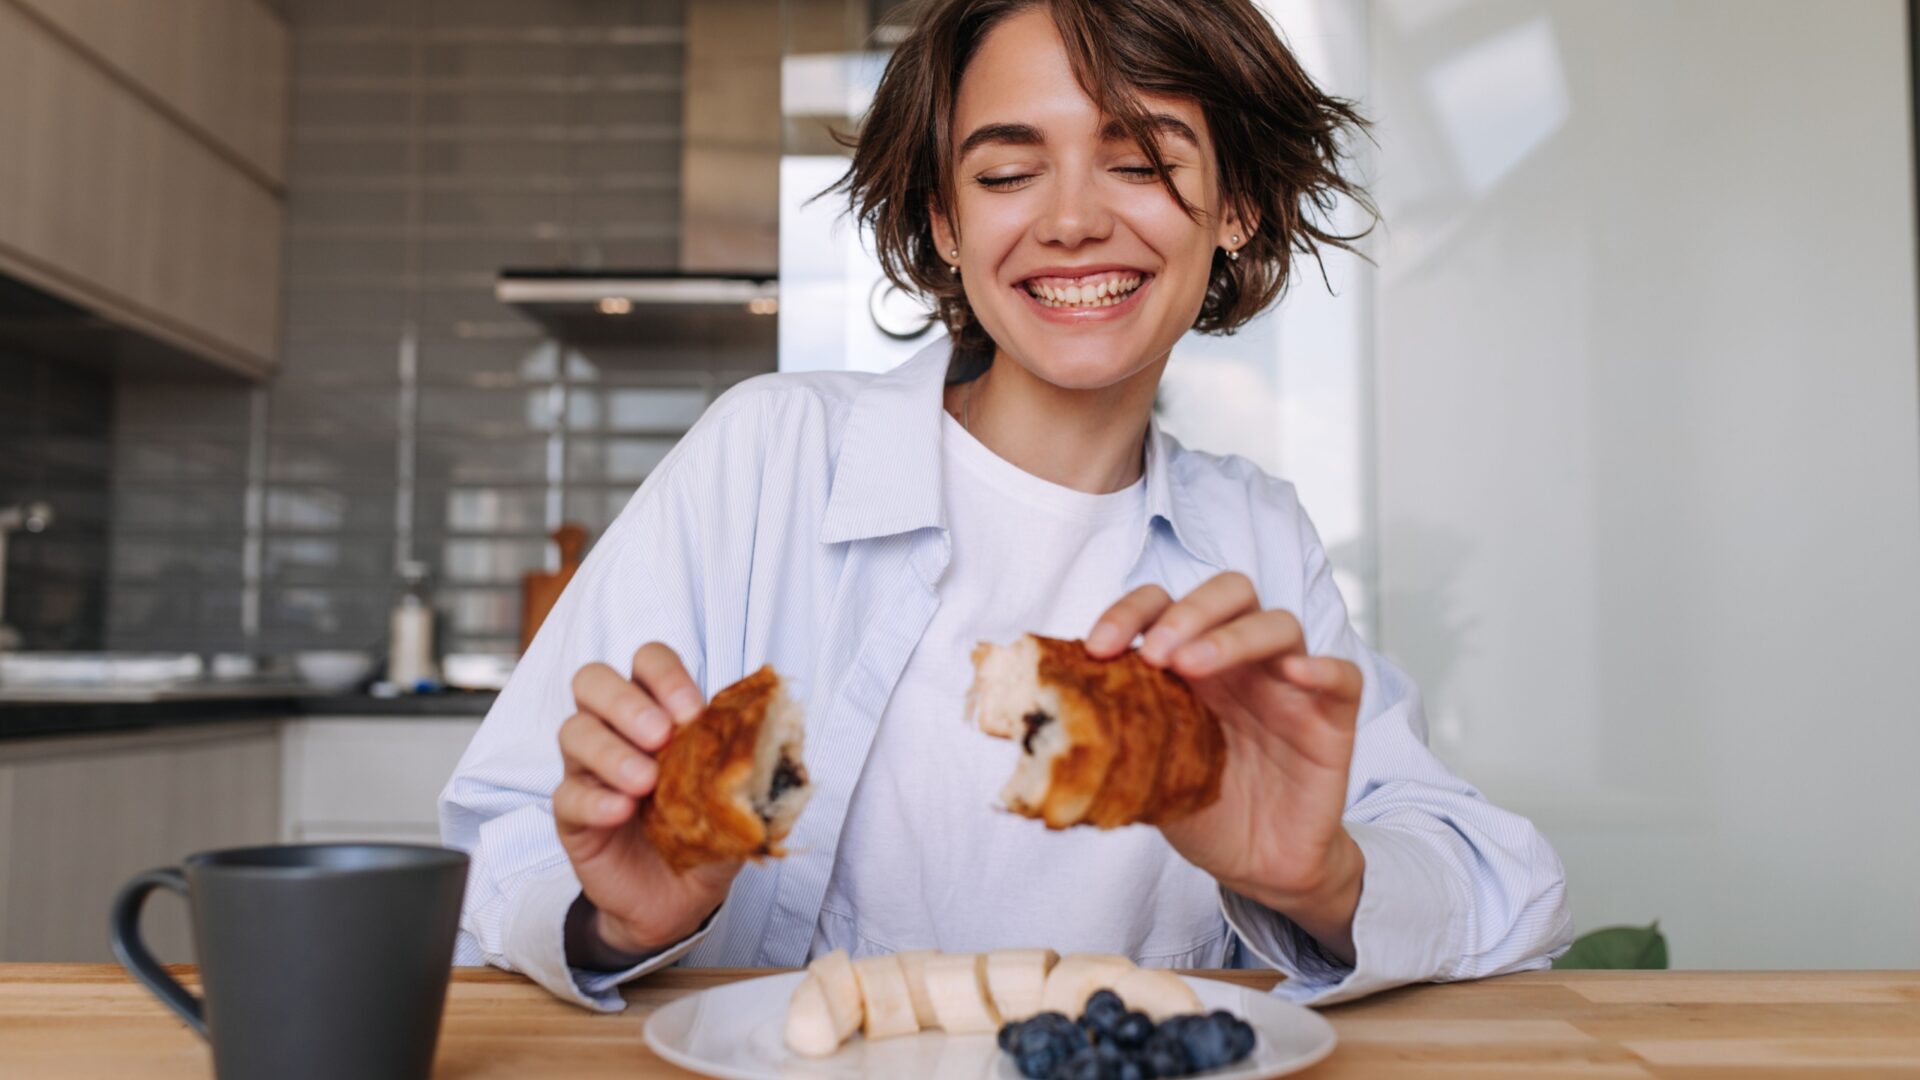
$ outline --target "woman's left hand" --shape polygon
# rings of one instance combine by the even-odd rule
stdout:
[[[1181,674],[1222,723],[1227,753],[1219,800],[1204,810],[1160,828],[1181,855],[1229,888],[1286,916],[1346,962],[1353,962],[1352,919],[1358,902],[1364,857],[1342,823],[1362,685],[1361,670],[1344,659],[1308,656],[1299,620],[1284,610],[1262,610],[1252,582],[1242,573],[1217,574],[1177,602],[1156,584],[1136,589],[1103,614],[1087,638],[1087,649],[1098,659],[1121,655],[1137,634],[1146,634],[1138,654],[1148,663]]]

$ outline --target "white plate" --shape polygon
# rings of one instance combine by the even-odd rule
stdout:
[[[646,1043],[657,1055],[685,1069],[724,1080],[914,1078],[918,1080],[1021,1080],[1010,1056],[1001,1053],[992,1034],[953,1036],[933,1031],[871,1042],[857,1035],[830,1058],[812,1059],[795,1055],[784,1046],[784,1020],[789,998],[804,972],[794,972],[727,984],[675,1000],[650,1015],[644,1028]],[[1208,1011],[1225,1008],[1248,1021],[1257,1033],[1253,1054],[1234,1065],[1200,1075],[1225,1080],[1263,1080],[1296,1072],[1320,1061],[1333,1050],[1337,1038],[1331,1025],[1314,1011],[1244,987],[1215,980],[1185,977]]]

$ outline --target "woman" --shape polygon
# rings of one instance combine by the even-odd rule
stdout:
[[[1356,191],[1339,174],[1338,140],[1361,123],[1347,105],[1318,92],[1248,0],[933,0],[888,66],[843,185],[894,280],[934,298],[952,337],[887,374],[765,375],[724,394],[646,482],[571,583],[442,796],[445,835],[474,856],[459,957],[520,969],[570,1001],[618,1009],[616,984],[683,957],[702,965],[794,966],[819,952],[1044,945],[1185,967],[1267,964],[1288,973],[1278,993],[1325,1003],[1416,980],[1468,978],[1542,965],[1569,940],[1561,865],[1529,822],[1493,807],[1428,753],[1415,688],[1353,634],[1324,553],[1291,488],[1242,461],[1187,451],[1154,427],[1150,406],[1175,341],[1190,328],[1227,333],[1276,299],[1298,254],[1352,240],[1321,231],[1308,212]],[[1012,765],[1008,749],[960,722],[972,644],[1030,631],[1079,638],[1102,657],[1130,648],[1187,678],[1222,719],[1230,750],[1221,799],[1203,813],[1168,826],[1057,832],[989,808]],[[635,824],[656,775],[652,756],[715,690],[770,662],[801,689],[814,794],[780,862],[671,873]]]

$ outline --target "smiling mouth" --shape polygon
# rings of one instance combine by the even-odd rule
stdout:
[[[1044,307],[1068,310],[1089,310],[1121,304],[1152,276],[1145,272],[1128,270],[1103,272],[1074,278],[1052,276],[1029,278],[1018,285]]]

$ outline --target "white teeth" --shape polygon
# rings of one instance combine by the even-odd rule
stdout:
[[[1107,278],[1085,284],[1056,286],[1035,281],[1026,283],[1026,290],[1047,307],[1104,307],[1119,303],[1142,283],[1141,275],[1130,274],[1121,277]]]

